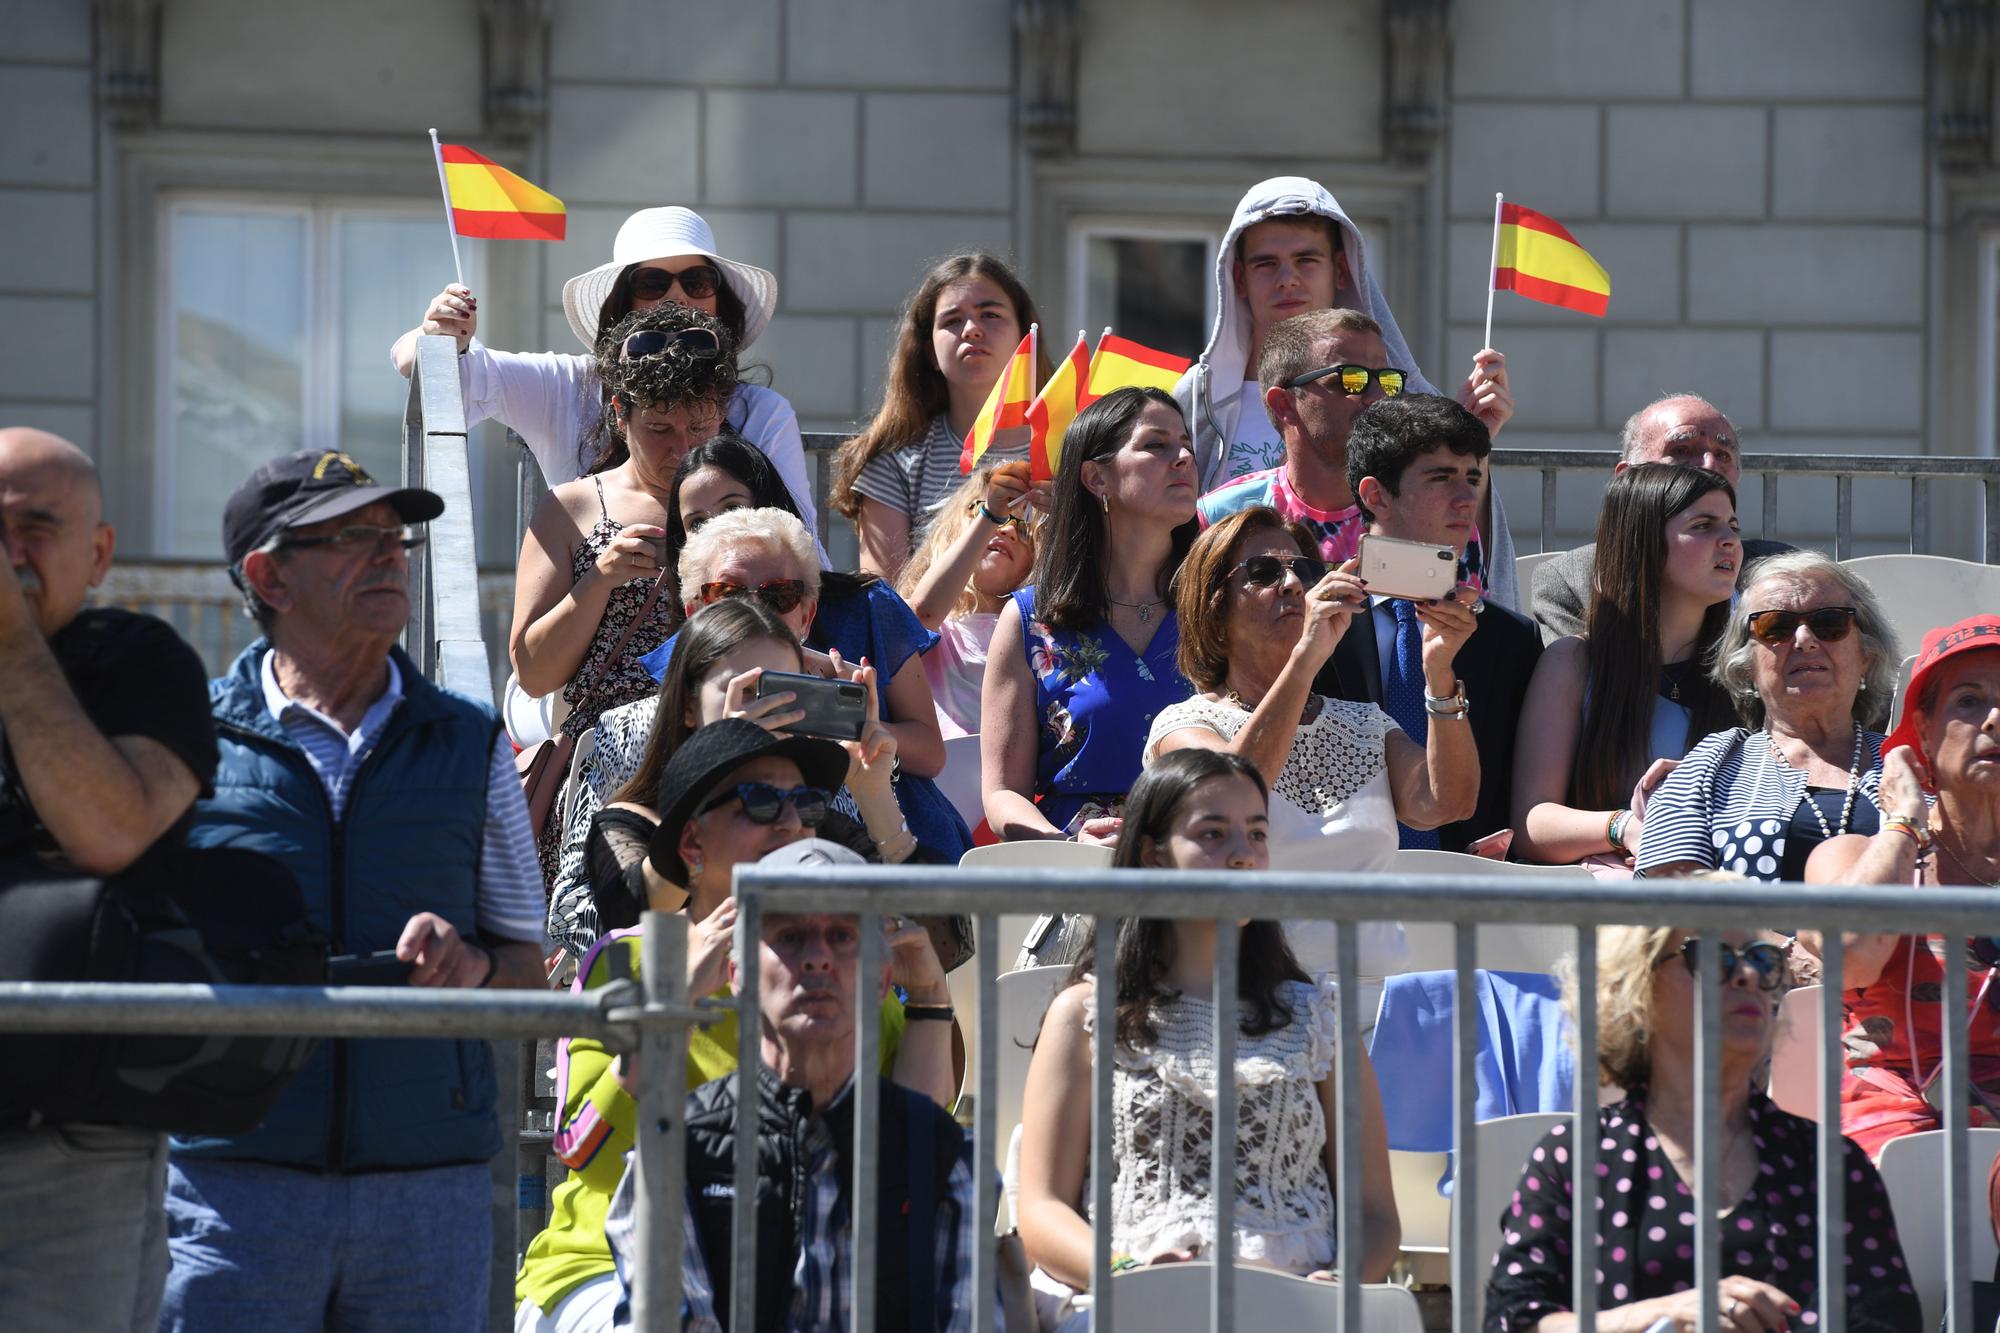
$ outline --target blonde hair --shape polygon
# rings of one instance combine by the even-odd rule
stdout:
[[[769,507],[726,511],[709,519],[689,536],[678,560],[677,574],[684,598],[698,592],[712,565],[725,550],[753,546],[789,555],[799,570],[809,596],[817,596],[820,586],[820,571],[812,539],[799,517],[784,510]]]
[[[999,463],[979,468],[941,503],[923,541],[912,554],[897,579],[896,590],[906,601],[914,602],[917,589],[933,565],[940,561],[973,520],[973,511],[982,501],[991,478]],[[976,610],[979,599],[969,576],[947,615],[955,620]],[[1031,560],[1035,549],[1032,531],[1024,537]]]
[[[1575,958],[1567,955],[1557,963],[1556,974],[1561,986],[1563,1004],[1574,1025],[1583,1003],[1594,1003],[1597,1013],[1597,1055],[1599,1083],[1615,1085],[1629,1092],[1650,1081],[1649,1034],[1653,1026],[1653,974],[1656,963],[1678,931],[1670,927],[1611,926],[1598,928],[1596,995],[1587,999],[1578,993]]]

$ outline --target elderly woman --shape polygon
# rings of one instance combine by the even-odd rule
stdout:
[[[1901,723],[1888,740],[1881,787],[1882,828],[1870,838],[1851,834],[1817,848],[1806,871],[1811,882],[2000,887],[2000,616],[1982,614],[1927,634],[1906,694]],[[1846,935],[1843,969],[1848,1071],[1842,1086],[1842,1130],[1876,1156],[1893,1137],[1941,1127],[1939,1112],[1924,1095],[1942,1073],[1944,950],[1957,945],[1938,936]],[[1968,978],[1975,1124],[1993,1124],[2000,1093],[2000,1025],[1991,998],[1997,954],[1990,939],[1977,942]],[[1821,939],[1809,932],[1801,940],[1817,952]]]
[[[1625,1098],[1598,1110],[1597,1330],[1644,1333],[1659,1327],[1690,1331],[1697,1327],[1699,1293],[1694,1290],[1694,1034],[1695,940],[1666,928],[1614,927],[1600,930],[1597,994],[1579,997],[1571,975],[1564,999],[1573,1014],[1584,1003],[1599,1010],[1599,1078],[1625,1089]],[[1720,1328],[1731,1333],[1766,1333],[1817,1325],[1817,1126],[1780,1110],[1752,1086],[1753,1073],[1768,1051],[1785,962],[1779,946],[1725,931],[1712,940],[1722,989],[1719,1095],[1722,1127],[1718,1160],[1721,1243]],[[1554,1126],[1529,1156],[1518,1187],[1500,1214],[1503,1237],[1486,1289],[1486,1333],[1570,1333],[1579,1327],[1574,1314],[1571,1207],[1575,1130],[1566,1122]],[[1847,1333],[1905,1333],[1920,1326],[1922,1311],[1907,1274],[1884,1186],[1864,1151],[1845,1144]]]
[[[1251,760],[1270,787],[1269,860],[1274,869],[1385,870],[1398,846],[1398,820],[1424,830],[1469,817],[1478,798],[1479,758],[1465,715],[1441,715],[1420,746],[1374,704],[1335,700],[1312,693],[1312,682],[1368,595],[1349,564],[1328,572],[1312,545],[1270,508],[1256,505],[1217,522],[1196,541],[1176,581],[1176,606],[1182,631],[1177,665],[1198,693],[1158,713],[1143,752],[1148,766],[1160,756],[1183,747],[1226,750]],[[1453,598],[1419,608],[1430,692],[1443,699],[1459,692],[1451,661],[1477,623],[1470,606]],[[1360,930],[1361,973],[1375,979],[1399,971],[1407,955],[1401,926],[1372,922]],[[1335,967],[1333,924],[1301,920],[1286,924],[1293,951],[1309,973]]]
[[[1716,649],[1715,680],[1734,697],[1747,726],[1716,732],[1703,739],[1658,787],[1647,806],[1636,862],[1639,875],[1663,876],[1718,867],[1761,881],[1798,881],[1813,847],[1846,833],[1872,834],[1880,826],[1876,798],[1881,766],[1880,726],[1888,714],[1898,660],[1895,638],[1865,580],[1818,552],[1796,551],[1759,561],[1749,569],[1737,609]]]

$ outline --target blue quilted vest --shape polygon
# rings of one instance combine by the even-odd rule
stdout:
[[[475,888],[486,815],[490,753],[500,723],[491,709],[433,687],[399,649],[393,653],[405,693],[351,785],[342,819],[336,824],[321,779],[266,705],[261,678],[264,640],[248,648],[209,690],[221,754],[213,797],[198,803],[188,845],[242,847],[276,857],[298,878],[313,922],[331,937],[336,954],[393,949],[411,915],[435,911],[468,937],[475,932]],[[337,1173],[483,1162],[501,1149],[491,1051],[482,1040],[326,1040],[285,1091],[263,1127],[245,1136],[175,1140],[177,1155],[263,1162]]]

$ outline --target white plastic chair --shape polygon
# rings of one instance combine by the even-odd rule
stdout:
[[[1787,993],[1781,1001],[1773,1040],[1769,1092],[1770,1100],[1783,1111],[1817,1122],[1819,1118],[1819,1050],[1823,1035],[1820,1006],[1823,991],[1821,986],[1801,986]]]
[[[1401,1228],[1401,1252],[1420,1283],[1449,1283],[1450,1199],[1438,1192],[1437,1184],[1449,1167],[1449,1154],[1390,1150],[1389,1155],[1392,1187]]]
[[[981,783],[981,758],[979,736],[971,735],[948,738],[944,743],[946,760],[944,768],[934,780],[941,791],[965,821],[968,827],[976,829],[984,817]]]
[[[1856,557],[1842,562],[1846,568],[1866,579],[1898,637],[1900,651],[1909,655],[1919,650],[1926,632],[2000,605],[2000,567],[1915,552]]]
[[[1890,1140],[1877,1163],[1888,1192],[1906,1264],[1923,1308],[1922,1328],[1938,1328],[1946,1303],[1944,1264],[1947,1243],[1945,1225],[1944,1131],[1919,1132]],[[1967,1155],[1968,1215],[1966,1222],[1971,1234],[1971,1271],[1977,1278],[1993,1272],[1996,1249],[1987,1201],[1987,1180],[1996,1154],[2000,1154],[2000,1128],[1976,1128],[1968,1131]]]
[[[1531,1113],[1479,1122],[1475,1129],[1475,1174],[1480,1243],[1475,1269],[1482,1277],[1472,1298],[1475,1302],[1472,1327],[1483,1327],[1485,1285],[1483,1277],[1491,1268],[1491,1260],[1501,1244],[1500,1217],[1517,1186],[1531,1150],[1554,1125],[1573,1118],[1563,1113]],[[1458,1205],[1456,1194],[1451,1202],[1454,1213]]]
[[[1111,863],[1111,850],[1107,847],[1056,840],[1027,840],[972,847],[960,857],[960,868],[995,869],[1034,869],[1049,868],[1088,871],[1106,869]],[[989,949],[986,940],[978,943],[982,966],[989,966],[999,972],[1012,967],[1034,918],[1030,915],[1002,915],[997,938]]]
[[[1207,1328],[1213,1278],[1212,1263],[1190,1262],[1131,1269],[1114,1277],[1115,1317],[1120,1328],[1166,1330]],[[1235,1273],[1237,1312],[1235,1327],[1245,1329],[1331,1329],[1337,1326],[1341,1290],[1337,1285],[1239,1264]],[[1360,1327],[1368,1333],[1424,1333],[1423,1320],[1414,1295],[1402,1287],[1384,1284],[1363,1287]]]
[[[1540,565],[1567,552],[1561,551],[1545,551],[1517,555],[1515,559],[1518,585],[1525,600],[1530,594],[1534,572]]]
[[[1903,659],[1899,667],[1891,708],[1889,730],[1893,731],[1900,722],[1903,710],[1904,699],[1912,676],[1917,658],[1917,654],[1911,654]]]
[[[1033,1047],[1047,1009],[1069,971],[1067,966],[1049,966],[1002,973],[998,979],[999,1006],[997,1040],[996,1143],[1009,1143],[1022,1119],[1025,1083]]]
[[[1562,926],[1523,924],[1491,924],[1478,927],[1478,966],[1484,969],[1549,973],[1557,959],[1575,950],[1574,930]],[[1538,866],[1438,850],[1401,850],[1394,853],[1389,870],[1399,874],[1475,877],[1524,877],[1591,878],[1589,870],[1580,866]],[[1456,966],[1454,927],[1444,922],[1405,922],[1404,927],[1409,946],[1409,971],[1448,970]]]

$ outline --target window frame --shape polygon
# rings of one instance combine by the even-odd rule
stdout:
[[[1206,276],[1214,273],[1221,235],[1211,227],[1180,219],[1131,215],[1083,214],[1070,218],[1065,260],[1068,323],[1086,331],[1094,346],[1104,326],[1089,324],[1089,253],[1091,241],[1101,239],[1158,240],[1201,244],[1203,253],[1202,273]],[[1190,356],[1198,355],[1215,323],[1216,293],[1213,281],[1204,281],[1200,325]],[[1053,350],[1057,340],[1045,339],[1045,343]]]

